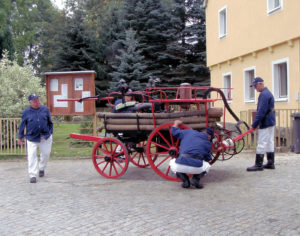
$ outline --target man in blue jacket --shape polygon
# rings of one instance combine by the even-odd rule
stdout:
[[[181,166],[182,170],[186,169],[187,172],[184,173],[179,171],[175,171],[177,177],[183,181],[182,186],[184,188],[189,188],[191,183],[193,185],[197,188],[203,188],[203,185],[199,183],[200,178],[206,174],[210,167],[208,163],[211,159],[211,141],[214,133],[211,128],[207,128],[205,131],[201,132],[191,129],[180,129],[179,127],[183,122],[179,120],[176,120],[171,128],[171,132],[174,137],[181,139],[179,154],[178,158],[175,161],[175,163],[170,162],[171,167],[172,171],[181,169],[177,165]],[[190,182],[187,174],[194,174]]]
[[[50,154],[52,145],[52,141],[53,125],[49,109],[45,106],[40,104],[40,98],[35,94],[31,94],[28,98],[30,105],[23,111],[21,124],[20,124],[18,140],[19,145],[22,145],[23,139],[25,137],[27,141],[27,147],[28,169],[30,179],[30,183],[36,183],[36,176],[39,169],[39,177],[43,177],[44,173]],[[37,149],[38,147],[40,150],[40,161],[38,166]],[[26,135],[23,134],[26,127]]]
[[[268,89],[268,88],[264,86],[264,81],[261,77],[257,77],[252,81],[251,87],[253,86],[260,94],[258,98],[257,111],[255,118],[252,124],[252,128],[258,128],[258,136],[256,154],[256,158],[254,166],[247,168],[247,171],[262,171],[264,168],[269,169],[275,169],[274,160],[274,129],[276,122],[275,118],[274,105],[274,98],[272,94]],[[263,165],[263,161],[265,152],[267,153],[267,164]]]

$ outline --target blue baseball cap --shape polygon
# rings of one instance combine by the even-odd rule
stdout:
[[[257,78],[253,78],[255,79],[253,80],[251,85],[249,86],[252,87],[253,87],[257,85],[258,83],[263,82],[265,81],[261,78],[259,77],[255,77]]]
[[[206,130],[206,133],[209,135],[214,136],[214,130],[213,129],[208,127]]]
[[[30,94],[28,97],[28,101],[34,100],[38,98],[39,98],[39,96],[35,94]]]

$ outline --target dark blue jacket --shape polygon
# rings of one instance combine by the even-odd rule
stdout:
[[[53,124],[51,118],[50,112],[47,106],[41,105],[39,109],[35,109],[30,106],[26,108],[23,112],[22,117],[22,119],[19,130],[19,134],[18,138],[22,138],[25,136],[27,140],[34,142],[40,142],[42,136],[46,139],[50,137],[53,132]],[[24,135],[24,130],[26,126],[26,135]]]
[[[255,128],[259,127],[260,129],[267,128],[273,126],[276,124],[274,108],[274,98],[271,92],[265,87],[260,94],[258,98],[257,111],[255,118],[252,124],[252,127]]]
[[[179,138],[181,141],[180,145],[179,156],[176,160],[175,163],[191,166],[198,167],[202,167],[203,163],[202,159],[206,161],[210,161],[211,159],[211,144],[206,133],[197,131],[192,129],[188,129],[182,130],[180,128],[172,127],[171,130],[172,135],[176,138]],[[194,157],[190,157],[182,156],[182,154],[188,154],[192,156]]]

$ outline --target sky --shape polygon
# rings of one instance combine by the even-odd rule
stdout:
[[[64,3],[63,5],[64,0],[51,0],[59,9],[63,9]]]

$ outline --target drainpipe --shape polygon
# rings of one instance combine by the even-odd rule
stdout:
[[[298,73],[298,86],[299,86],[297,94],[298,102],[298,109],[300,109],[300,38],[298,38],[298,46],[299,50],[298,57],[299,55],[298,59],[299,57]]]

